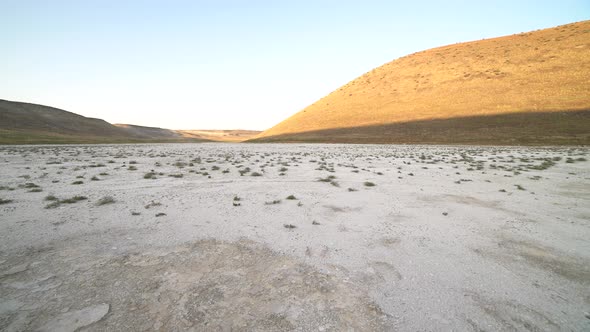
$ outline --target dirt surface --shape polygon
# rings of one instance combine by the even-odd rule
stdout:
[[[68,146],[0,146],[0,330],[5,331],[152,331],[253,331],[316,331],[465,330],[582,331],[590,329],[590,173],[587,148],[549,148],[335,145],[209,144]]]

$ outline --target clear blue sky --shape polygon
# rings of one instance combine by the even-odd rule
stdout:
[[[23,101],[50,105],[87,116],[102,118],[113,123],[128,123],[177,129],[266,129],[298,111],[361,74],[401,56],[437,46],[540,29],[590,18],[590,1],[557,0],[553,1],[377,1],[315,0],[269,1],[81,0],[61,1],[0,0],[0,99]]]

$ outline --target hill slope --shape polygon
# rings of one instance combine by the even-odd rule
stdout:
[[[89,118],[53,107],[27,103],[0,100],[0,144],[41,144],[64,143],[89,143],[178,142],[209,142],[213,141],[228,142],[240,142],[260,134],[260,131],[242,130],[175,130],[153,127],[148,127],[129,124],[111,124],[101,119]]]
[[[590,144],[590,24],[590,20],[552,28],[503,37],[439,47],[400,58],[368,72],[256,137],[255,141],[289,141],[379,143],[461,143],[484,144]]]
[[[109,143],[167,141],[204,141],[203,139],[185,138],[180,134],[170,130],[158,128],[144,127],[129,125],[116,126],[100,119],[90,118],[48,106],[4,100],[0,100],[0,144],[46,144],[55,143]]]
[[[208,140],[224,142],[241,142],[252,138],[261,133],[261,131],[247,130],[177,130],[177,132],[188,138],[206,139]]]

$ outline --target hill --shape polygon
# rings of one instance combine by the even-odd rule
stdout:
[[[187,138],[205,139],[213,141],[230,142],[241,142],[253,138],[261,133],[261,131],[245,130],[177,130],[176,132],[182,135]]]
[[[590,144],[590,20],[547,29],[490,39],[445,46],[416,53],[394,60],[357,78],[287,119],[257,136],[253,141],[264,142],[338,142],[361,143],[437,143],[460,144]]]
[[[154,127],[150,127],[142,126],[127,124],[112,124],[119,128],[124,129],[127,134],[132,135],[136,137],[150,139],[158,138],[165,139],[182,139],[183,135],[173,130]]]
[[[198,138],[187,138],[180,134],[166,129],[126,125],[115,126],[101,119],[90,118],[56,108],[41,105],[3,100],[0,100],[0,144],[34,144],[75,143],[122,143],[145,142],[169,142],[206,141]]]
[[[228,142],[240,142],[253,137],[261,133],[260,131],[242,130],[175,130],[126,124],[111,124],[101,119],[89,118],[67,111],[52,107],[28,103],[0,100],[0,144],[46,144],[89,143],[121,143],[164,142],[209,142],[213,141]]]

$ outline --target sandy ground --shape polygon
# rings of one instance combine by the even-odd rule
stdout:
[[[349,145],[315,145],[213,144],[68,146],[0,146],[0,331],[123,331],[242,331],[348,331],[451,331],[590,331],[590,165],[589,148],[444,147]]]

